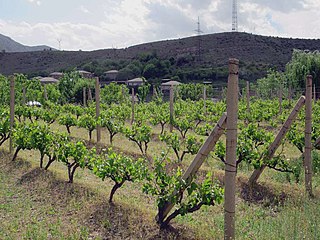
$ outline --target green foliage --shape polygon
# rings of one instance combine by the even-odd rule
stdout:
[[[170,221],[177,216],[180,215],[184,216],[185,214],[193,212],[200,209],[204,205],[213,205],[216,203],[221,203],[223,199],[223,194],[224,192],[222,188],[213,182],[210,175],[207,176],[203,183],[196,183],[194,179],[188,183],[182,179],[182,172],[180,168],[170,171],[170,166],[168,166],[170,160],[162,156],[162,158],[156,159],[154,161],[153,173],[147,183],[144,184],[143,189],[144,193],[155,196],[157,201],[159,222],[161,228],[167,227]],[[165,219],[163,215],[164,208],[168,202],[177,205],[175,211]],[[183,196],[184,189],[187,195]]]
[[[58,119],[59,124],[66,126],[66,128],[69,134],[71,133],[70,127],[71,128],[73,126],[77,126],[77,121],[76,117],[72,114],[68,113],[65,113],[61,115],[60,116]]]
[[[139,126],[137,123],[133,123],[131,127],[125,127],[123,130],[124,135],[131,141],[135,142],[138,146],[142,154],[146,155],[147,154],[148,144],[150,142],[151,138],[151,127],[146,125]]]
[[[75,143],[70,141],[65,143],[58,148],[57,155],[57,160],[64,163],[67,167],[68,169],[68,173],[69,183],[73,183],[74,174],[77,168],[79,167],[83,168],[89,165],[89,162],[92,160],[88,157],[92,156],[87,149],[84,143],[79,141]]]
[[[73,89],[73,93],[74,101],[78,103],[82,103],[83,105],[83,88],[85,88],[88,95],[88,89],[90,88],[93,95],[94,95],[95,91],[95,79],[79,78],[78,77],[74,85]]]
[[[146,98],[150,91],[150,84],[147,83],[145,79],[143,79],[144,81],[143,85],[139,86],[138,89],[138,97],[140,102],[142,103],[146,101]]]
[[[88,130],[89,138],[90,142],[92,139],[92,133],[93,131],[96,127],[97,123],[96,118],[89,114],[85,114],[81,116],[80,116],[78,120],[78,126],[84,128]]]
[[[109,105],[113,103],[117,103],[119,104],[128,101],[129,97],[129,91],[127,87],[122,85],[119,85],[115,83],[111,83],[109,84],[104,86],[101,90],[101,102]]]
[[[121,113],[121,109],[117,108],[113,109],[114,108],[111,108],[104,111],[102,111],[98,119],[98,124],[102,127],[106,127],[109,133],[109,136],[110,144],[112,144],[114,136],[119,133],[122,132],[122,129],[125,123],[125,119],[126,119]]]
[[[269,70],[266,77],[257,80],[257,89],[259,96],[265,99],[275,98],[275,97],[279,96],[279,89],[281,89],[281,87],[284,91],[288,86],[288,85],[285,74],[283,73],[272,70]]]
[[[90,163],[90,167],[93,171],[93,173],[103,180],[106,178],[110,178],[114,183],[113,187],[110,194],[109,201],[111,204],[113,197],[114,193],[127,181],[133,182],[144,179],[148,177],[148,170],[145,163],[144,159],[135,160],[131,158],[115,152],[111,149],[107,149],[109,150],[103,152],[100,156],[95,156]]]
[[[314,82],[318,87],[320,83],[320,55],[319,51],[315,51],[313,52],[298,50],[294,50],[292,55],[292,59],[290,61],[286,66],[286,73],[288,77],[292,82],[293,83],[291,83],[294,88],[305,88],[305,80],[307,75],[312,75],[314,79]]]
[[[165,132],[165,133],[159,136],[160,140],[166,143],[168,147],[172,148],[175,153],[176,156],[178,161],[182,162],[186,154],[190,154],[193,155],[197,154],[197,153],[202,145],[203,141],[201,140],[197,140],[195,136],[190,135],[183,139],[180,139],[178,135],[175,133],[170,133]]]
[[[4,109],[0,109],[1,113],[0,114],[0,147],[8,138],[9,140],[10,134],[10,118],[8,112],[4,111],[2,110]]]

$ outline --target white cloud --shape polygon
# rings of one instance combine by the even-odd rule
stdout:
[[[41,5],[41,1],[37,0],[28,0],[29,3],[34,4],[40,6]]]
[[[32,15],[32,20],[15,21],[14,19],[8,20],[0,20],[0,32],[11,37],[24,44],[32,45],[45,44],[57,48],[59,47],[57,39],[62,39],[61,44],[62,49],[75,50],[89,50],[114,47],[125,47],[144,42],[195,35],[196,23],[199,15],[202,29],[206,34],[217,32],[231,31],[231,13],[232,1],[214,0],[104,0],[93,0],[84,4],[73,5],[69,3],[64,10],[70,13],[68,16],[64,14],[55,19],[52,13],[56,10],[47,6],[48,2],[43,2],[42,16],[53,16],[47,20],[37,19],[37,14]],[[243,0],[238,2],[239,6],[238,18],[239,24],[239,31],[251,32],[264,35],[274,35],[291,37],[320,38],[320,14],[317,10],[320,6],[320,0],[283,0],[280,4],[279,0]],[[40,5],[42,1],[36,0],[26,0],[32,4]],[[62,20],[63,15],[68,17]],[[90,17],[86,16],[83,14],[90,14]]]
[[[90,12],[85,6],[81,5],[80,7],[80,11],[84,13],[90,13]]]

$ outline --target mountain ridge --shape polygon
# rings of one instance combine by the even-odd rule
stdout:
[[[52,50],[56,50],[46,45],[31,46],[27,46],[20,43],[19,43],[11,38],[2,34],[0,34],[0,51],[3,52],[28,52],[35,51]]]
[[[55,71],[63,71],[74,68],[81,68],[84,64],[96,61],[113,60],[134,60],[139,58],[142,54],[151,53],[155,54],[161,59],[173,59],[176,63],[180,60],[186,60],[178,67],[191,69],[202,68],[213,68],[217,69],[222,68],[227,71],[227,63],[229,58],[238,58],[240,61],[240,74],[243,79],[252,81],[264,76],[268,69],[284,70],[286,64],[291,58],[293,49],[308,50],[313,51],[320,50],[320,39],[305,39],[273,37],[263,36],[240,32],[227,32],[203,35],[197,36],[146,43],[120,49],[103,49],[91,51],[47,51],[15,53],[0,53],[0,73],[7,75],[15,73],[22,73],[31,75],[38,74],[45,75]],[[200,54],[200,60],[198,44],[200,39],[201,43]]]

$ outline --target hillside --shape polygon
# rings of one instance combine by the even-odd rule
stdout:
[[[241,78],[249,80],[254,80],[264,75],[269,68],[275,68],[279,70],[283,70],[287,62],[290,60],[293,49],[299,49],[320,50],[320,40],[297,39],[261,36],[245,33],[238,33],[230,32],[205,35],[201,35],[201,58],[198,62],[198,39],[196,36],[187,38],[154,42],[138,45],[123,49],[110,49],[91,51],[43,51],[39,52],[7,53],[0,53],[0,73],[7,75],[14,73],[23,73],[31,75],[38,74],[45,75],[54,71],[61,71],[77,67],[80,68],[86,63],[103,61],[108,60],[131,60],[136,59],[144,53],[151,53],[156,54],[158,58],[165,59],[172,59],[175,63],[177,68],[188,69],[193,70],[197,68],[225,69],[229,57],[235,57],[240,60]],[[180,66],[176,63],[180,61]]]
[[[26,52],[37,51],[48,50],[53,49],[49,47],[44,45],[38,46],[27,46],[23,45],[4,35],[0,34],[0,51],[3,52]]]

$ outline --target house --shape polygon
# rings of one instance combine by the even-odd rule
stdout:
[[[78,70],[77,72],[81,75],[82,78],[93,78],[93,76],[94,74],[90,72],[82,70]]]
[[[173,80],[166,82],[161,84],[161,90],[170,90],[171,85],[172,86],[174,87],[180,85],[181,83],[177,81],[171,81]]]
[[[145,80],[144,80],[141,78],[136,78],[129,80],[126,82],[128,87],[136,87],[140,86],[144,84]]]
[[[118,70],[112,70],[104,72],[104,74],[105,78],[111,81],[115,81],[117,76],[119,72]]]
[[[45,78],[41,78],[38,80],[42,83],[40,84],[56,84],[60,81],[59,80],[52,77],[43,77]]]
[[[62,76],[63,78],[64,73],[60,72],[52,72],[54,73],[50,73],[49,76],[50,77],[54,78],[59,80]]]

